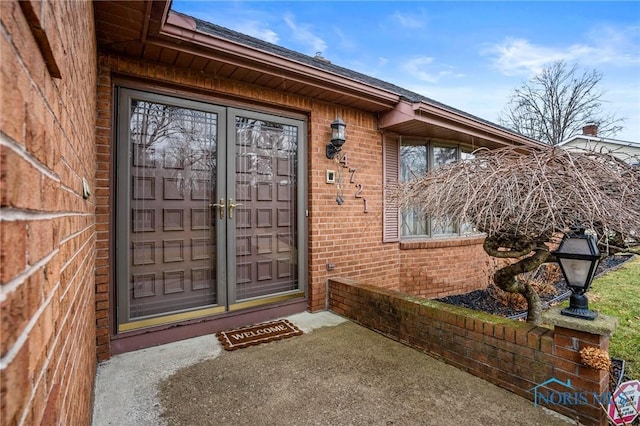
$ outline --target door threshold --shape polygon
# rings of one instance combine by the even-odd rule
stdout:
[[[286,300],[279,303],[259,306],[253,309],[249,309],[226,312],[218,315],[181,322],[135,330],[117,335],[111,337],[111,356],[115,355],[204,335],[233,328],[250,325],[306,311],[308,307],[308,302],[306,298],[301,298]]]

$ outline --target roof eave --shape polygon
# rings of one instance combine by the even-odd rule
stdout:
[[[487,141],[500,146],[514,145],[520,145],[532,147],[542,147],[542,143],[491,124],[487,122],[434,105],[428,104],[423,102],[413,103],[402,101],[394,109],[382,115],[379,120],[379,126],[381,130],[397,128],[409,122],[416,121],[464,133],[479,140]]]
[[[171,10],[169,1],[149,1],[144,13],[144,22],[140,22],[140,37],[136,40],[114,38],[105,46],[138,43],[142,45],[153,45],[268,75],[283,82],[293,82],[314,88],[334,96],[334,102],[341,99],[336,105],[356,105],[365,111],[378,114],[380,130],[396,131],[416,127],[420,135],[429,137],[429,133],[446,131],[447,136],[459,137],[472,144],[478,140],[485,145],[494,147],[512,145],[541,146],[537,142],[484,120],[435,102],[408,98],[400,87],[397,92],[391,87],[381,87],[369,82],[353,78],[323,65],[314,66],[312,62],[304,61],[232,39],[201,29],[198,20]]]
[[[206,33],[197,30],[195,21],[190,17],[169,11],[166,21],[162,27],[159,34],[170,39],[176,43],[180,44],[181,49],[187,49],[186,44],[192,44],[200,48],[216,52],[222,52],[236,59],[238,65],[248,66],[278,76],[285,74],[302,82],[320,84],[333,90],[337,90],[344,94],[351,94],[356,95],[360,98],[364,97],[386,109],[392,109],[401,98],[398,94],[341,76],[335,73],[298,62],[289,58],[284,57]],[[158,39],[154,44],[163,44]]]

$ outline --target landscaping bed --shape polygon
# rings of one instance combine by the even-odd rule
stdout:
[[[462,306],[472,309],[510,318],[525,321],[527,316],[526,303],[522,296],[507,293],[491,284],[487,289],[474,291],[469,293],[441,298],[436,300],[453,305]],[[568,299],[571,293],[557,265],[552,262],[541,266],[537,272],[528,274],[526,278],[535,286],[543,302],[544,309]],[[610,389],[614,389],[623,381],[631,380],[630,372],[625,370],[626,361],[612,355],[612,367],[610,377]],[[617,268],[634,256],[633,255],[612,255],[602,260],[598,266],[597,277]]]
[[[449,304],[460,306],[509,318],[526,320],[526,303],[521,296],[504,292],[492,284],[486,289],[476,290],[465,294],[448,296],[436,300]],[[556,263],[549,263],[541,266],[539,270],[534,273],[529,274],[528,279],[534,281],[541,298],[546,308],[569,298],[570,291]],[[613,255],[602,260],[598,266],[597,275],[602,274],[620,265],[631,258],[631,255]]]

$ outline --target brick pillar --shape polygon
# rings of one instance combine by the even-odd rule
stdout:
[[[560,410],[573,417],[578,417],[581,423],[606,426],[608,422],[606,414],[593,397],[595,395],[602,395],[614,390],[609,390],[609,372],[595,370],[581,363],[580,350],[586,347],[594,347],[608,352],[610,338],[618,323],[617,318],[601,314],[593,321],[575,318],[561,315],[561,307],[552,307],[543,316],[543,322],[554,325],[554,344],[553,353],[554,357],[551,361],[554,365],[554,378],[563,382],[570,380],[571,385],[575,391],[585,396],[589,404],[566,405],[566,410]]]

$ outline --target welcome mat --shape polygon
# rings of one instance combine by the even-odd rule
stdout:
[[[217,338],[226,350],[233,350],[281,339],[296,336],[304,333],[288,320],[284,319],[251,326],[216,333]]]

